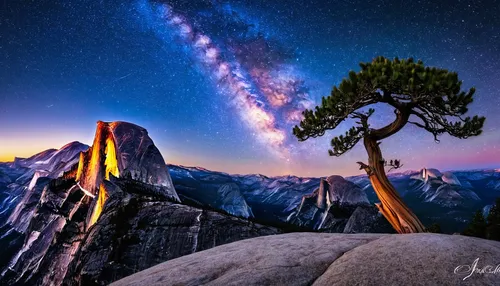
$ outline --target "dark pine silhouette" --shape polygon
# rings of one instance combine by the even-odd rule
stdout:
[[[487,217],[487,221],[486,238],[488,239],[500,241],[500,198],[497,198],[495,204],[490,210],[490,211]]]
[[[464,235],[477,237],[482,238],[486,238],[486,232],[487,224],[481,210],[478,210],[475,214],[472,220],[465,230],[464,230],[462,234]]]

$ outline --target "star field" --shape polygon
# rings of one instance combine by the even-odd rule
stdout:
[[[283,1],[72,1],[5,1],[0,4],[0,140],[0,160],[10,160],[15,156],[28,156],[43,149],[61,146],[74,139],[91,144],[96,120],[124,120],[145,126],[168,163],[200,166],[231,173],[293,174],[307,176],[344,175],[359,174],[355,162],[366,160],[366,154],[361,145],[339,158],[327,156],[331,137],[345,131],[352,122],[347,122],[323,137],[300,143],[293,137],[291,129],[300,119],[300,112],[305,108],[311,108],[352,70],[358,70],[358,63],[379,56],[422,59],[425,64],[457,71],[464,87],[476,86],[477,92],[469,113],[487,116],[482,136],[465,140],[442,136],[440,145],[433,142],[433,136],[413,126],[407,126],[399,133],[383,142],[381,146],[386,158],[400,158],[406,168],[436,167],[442,170],[500,167],[500,134],[498,127],[500,116],[500,61],[500,1],[381,1]],[[372,124],[382,127],[393,119],[392,109],[377,105]]]

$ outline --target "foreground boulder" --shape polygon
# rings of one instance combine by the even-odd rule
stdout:
[[[423,234],[392,235],[386,234],[351,234],[293,233],[289,234],[267,236],[244,240],[221,246],[168,261],[115,282],[111,285],[285,285],[497,285],[500,278],[500,273],[475,273],[470,276],[474,261],[478,258],[477,268],[483,269],[490,264],[493,272],[500,262],[500,243],[481,239],[457,235]]]

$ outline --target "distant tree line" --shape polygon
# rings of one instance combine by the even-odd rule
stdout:
[[[495,203],[492,207],[489,213],[485,219],[482,210],[478,210],[473,217],[470,223],[467,227],[462,233],[464,235],[482,238],[493,240],[500,241],[500,198],[497,198]]]

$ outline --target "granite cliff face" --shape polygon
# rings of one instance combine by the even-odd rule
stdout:
[[[295,211],[291,213],[287,219],[288,222],[302,226],[308,227],[315,230],[321,229],[331,206],[334,195],[330,191],[331,187],[327,180],[321,179],[320,182],[319,188],[315,190],[312,194],[303,196],[299,207]]]
[[[125,122],[115,122],[107,123],[99,121],[92,147],[76,156],[72,166],[53,180],[44,172],[34,172],[35,184],[28,184],[21,202],[1,230],[0,244],[4,248],[0,283],[10,285],[19,284],[32,285],[103,285],[140,270],[166,260],[225,243],[249,237],[278,233],[277,229],[262,226],[230,216],[180,204],[179,198],[174,188],[165,161],[144,128]],[[63,160],[49,160],[57,151],[51,150],[32,160],[16,160],[13,164],[17,168],[28,168],[34,164],[46,166],[69,164]],[[228,198],[235,198],[234,190],[229,189],[225,192]],[[51,170],[63,170],[59,167]]]
[[[379,214],[375,207],[370,205],[365,191],[353,183],[340,176],[332,176],[323,179],[315,178],[303,178],[292,176],[268,177],[261,175],[231,175],[221,172],[211,171],[197,167],[188,167],[169,165],[175,187],[183,201],[188,201],[195,205],[206,206],[238,216],[286,228],[301,230],[335,232],[359,232],[363,230],[370,230],[374,232],[392,232],[392,228],[384,224],[385,219]],[[359,205],[360,208],[355,217],[351,218]],[[350,218],[349,228],[344,230]],[[368,224],[374,223],[375,227],[370,228]]]
[[[342,232],[347,233],[370,232],[374,233],[385,232],[391,233],[393,230],[374,206],[370,205],[365,192],[355,184],[346,180],[340,176],[331,176],[325,179],[321,179],[319,187],[311,194],[303,196],[301,203],[289,216],[286,220],[290,223],[309,228],[323,232]]]
[[[280,233],[277,229],[258,225],[241,219],[210,211],[166,201],[156,200],[149,200],[135,194],[119,193],[107,204],[98,222],[87,234],[85,242],[70,265],[64,280],[64,285],[92,285],[96,280],[101,284],[107,284],[123,277],[165,261],[227,243],[247,238]]]
[[[81,187],[94,195],[98,194],[102,181],[109,178],[110,176],[131,178],[152,185],[163,187],[166,195],[176,201],[180,201],[175,191],[166,165],[162,156],[148,135],[147,130],[139,126],[125,122],[113,122],[109,123],[98,121],[95,137],[92,147],[86,152],[81,154],[77,170],[76,179]]]
[[[67,144],[59,149],[50,149],[39,153],[29,158],[16,158],[12,163],[0,163],[0,224],[7,222],[11,224],[15,224],[20,229],[24,229],[28,226],[24,222],[32,215],[32,211],[41,196],[41,191],[48,182],[46,178],[53,179],[60,176],[78,161],[80,152],[87,150],[90,147],[79,142],[72,142]]]
[[[253,218],[254,216],[252,209],[247,202],[239,185],[233,179],[230,175],[219,172],[213,172],[200,168],[193,168],[170,165],[169,167],[173,182],[178,193],[182,200],[200,206],[204,206],[219,210],[238,217],[247,218]]]
[[[311,229],[317,229],[317,224],[321,224],[321,211],[315,211],[319,209],[324,210],[325,215],[330,204],[349,206],[368,204],[368,200],[365,192],[353,183],[346,180],[340,176],[331,176],[325,179],[313,178],[303,178],[292,176],[269,177],[261,175],[231,175],[195,167],[188,167],[169,165],[172,175],[172,179],[180,197],[195,204],[204,205],[242,217],[255,219],[273,224],[294,224]],[[303,223],[298,220],[291,220],[290,217],[295,215],[300,208]],[[325,183],[326,187],[317,187]],[[228,196],[229,189],[232,194]]]
[[[252,211],[253,219],[264,223],[284,226],[297,225],[306,229],[333,232],[357,232],[361,229],[377,232],[391,232],[393,228],[389,228],[374,206],[378,199],[366,175],[349,177],[332,176],[323,179],[317,178],[304,178],[293,176],[268,177],[263,175],[232,175],[196,167],[188,167],[169,165],[173,182],[181,198],[194,204],[228,212],[244,217],[246,206]],[[409,171],[388,174],[389,179],[406,202],[426,226],[436,223],[440,224],[444,232],[449,233],[460,232],[466,225],[475,211],[493,203],[500,194],[497,187],[500,183],[500,172],[496,170],[488,170],[441,172],[435,169],[423,169],[419,171]],[[243,199],[232,202],[232,207],[238,209],[239,214],[222,203],[220,187],[226,184],[236,184]],[[325,187],[318,198],[319,187],[322,183]],[[331,205],[327,212],[327,200]],[[372,223],[377,226],[373,228],[368,227]],[[360,206],[355,216],[350,218]],[[348,220],[352,220],[348,228]],[[350,227],[356,225],[354,229]]]
[[[480,197],[471,189],[467,183],[462,184],[458,178],[451,172],[446,172],[442,173],[435,169],[423,169],[416,175],[412,176],[417,182],[413,183],[413,192],[421,192],[421,196],[424,200],[426,202],[437,204],[446,207],[452,207],[476,201],[480,201]]]
[[[221,186],[217,191],[217,199],[215,204],[220,207],[220,209],[224,210],[233,215],[245,218],[250,218],[254,217],[251,209],[248,205],[240,191],[239,187],[234,183],[228,183]]]

